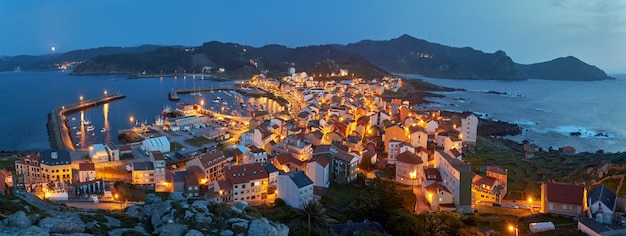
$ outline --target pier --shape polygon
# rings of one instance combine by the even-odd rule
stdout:
[[[238,88],[236,87],[233,86],[229,87],[224,87],[206,88],[186,89],[173,90],[168,93],[168,96],[169,100],[174,101],[180,101],[180,97],[178,96],[179,92],[181,94],[188,94],[198,92],[206,92],[214,90],[235,90]]]
[[[53,110],[49,113],[47,126],[51,147],[54,149],[72,151],[76,150],[73,142],[71,138],[71,131],[66,123],[67,119],[64,115],[73,113],[110,102],[116,100],[124,98],[126,96],[121,93],[114,94],[98,98],[87,100],[72,104],[59,107]]]

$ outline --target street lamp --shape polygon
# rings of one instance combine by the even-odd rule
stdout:
[[[81,105],[82,104],[83,98],[83,96],[80,96],[79,98],[80,100]]]
[[[510,225],[508,227],[509,231],[514,232],[515,232],[515,236],[519,236],[519,230],[516,226]]]
[[[121,199],[120,199],[118,194],[115,194],[114,197],[118,202],[119,200],[120,206],[120,210],[122,210],[122,203]]]
[[[531,213],[532,215],[533,213],[533,201],[532,197],[529,197],[528,199],[528,203]]]
[[[107,94],[107,90],[104,90],[104,95],[106,98]]]
[[[133,128],[133,124],[134,118],[133,116],[130,116],[129,121],[130,119],[131,129]]]

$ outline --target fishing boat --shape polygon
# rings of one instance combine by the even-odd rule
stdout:
[[[93,125],[89,125],[88,127],[87,125],[87,131],[89,131],[90,132],[95,130],[95,127]]]
[[[102,133],[104,133],[108,130],[106,128],[102,128],[100,131]]]
[[[82,124],[85,126],[89,126],[93,123],[89,120],[87,119],[83,120],[82,119]]]
[[[77,119],[74,117],[72,117],[71,120],[74,121]]]
[[[77,136],[82,134],[82,132],[81,131],[77,131],[76,134]]]

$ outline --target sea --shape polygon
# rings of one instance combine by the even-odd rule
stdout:
[[[231,87],[235,81],[220,82],[209,80],[203,80],[201,75],[188,75],[184,76],[130,79],[126,76],[105,75],[99,76],[77,76],[69,75],[69,71],[21,72],[0,72],[0,151],[27,150],[38,150],[51,149],[46,126],[48,115],[53,109],[69,104],[80,102],[81,95],[84,101],[102,96],[119,92],[123,93],[127,97],[75,113],[66,115],[73,140],[81,149],[96,143],[119,143],[116,131],[130,128],[138,123],[153,124],[166,106],[174,109],[177,103],[201,104],[202,100],[207,109],[213,106],[218,109],[225,105],[212,103],[218,97],[228,103],[230,107],[239,106],[244,103],[252,107],[262,108],[276,112],[283,109],[276,102],[266,98],[252,98],[234,99],[238,95],[227,91],[201,92],[202,96],[192,96],[188,94],[179,94],[181,100],[176,102],[168,100],[168,93],[173,90],[180,89],[211,88]],[[83,125],[81,126],[81,119],[91,120],[96,130],[86,133]],[[82,131],[80,135],[76,135],[76,131]]]
[[[459,111],[470,111],[484,118],[509,122],[520,125],[524,131],[522,135],[504,137],[519,142],[527,140],[541,147],[545,150],[551,147],[555,149],[565,146],[572,146],[579,152],[595,152],[599,150],[607,152],[626,152],[626,90],[626,74],[612,75],[617,80],[593,81],[565,81],[543,80],[511,81],[481,80],[457,80],[430,78],[417,75],[401,75],[410,79],[419,79],[442,86],[463,89],[463,91],[441,92],[444,98],[429,98],[433,103],[417,107],[420,109],[429,109]]]

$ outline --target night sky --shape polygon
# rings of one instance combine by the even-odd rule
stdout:
[[[110,0],[104,1],[48,0],[4,1],[0,2],[0,55],[37,55],[51,53],[53,46],[57,52],[105,46],[136,46],[144,44],[196,46],[212,40],[258,46],[277,44],[293,47],[334,43],[343,44],[356,42],[364,39],[387,40],[407,34],[433,42],[459,47],[467,46],[487,52],[503,50],[518,63],[528,64],[571,55],[611,73],[626,73],[626,5],[626,1],[606,0],[595,1],[581,0],[536,0],[518,1],[484,0],[479,1],[447,0],[430,1],[422,0],[377,1],[361,0],[237,1],[192,0],[186,1]]]

